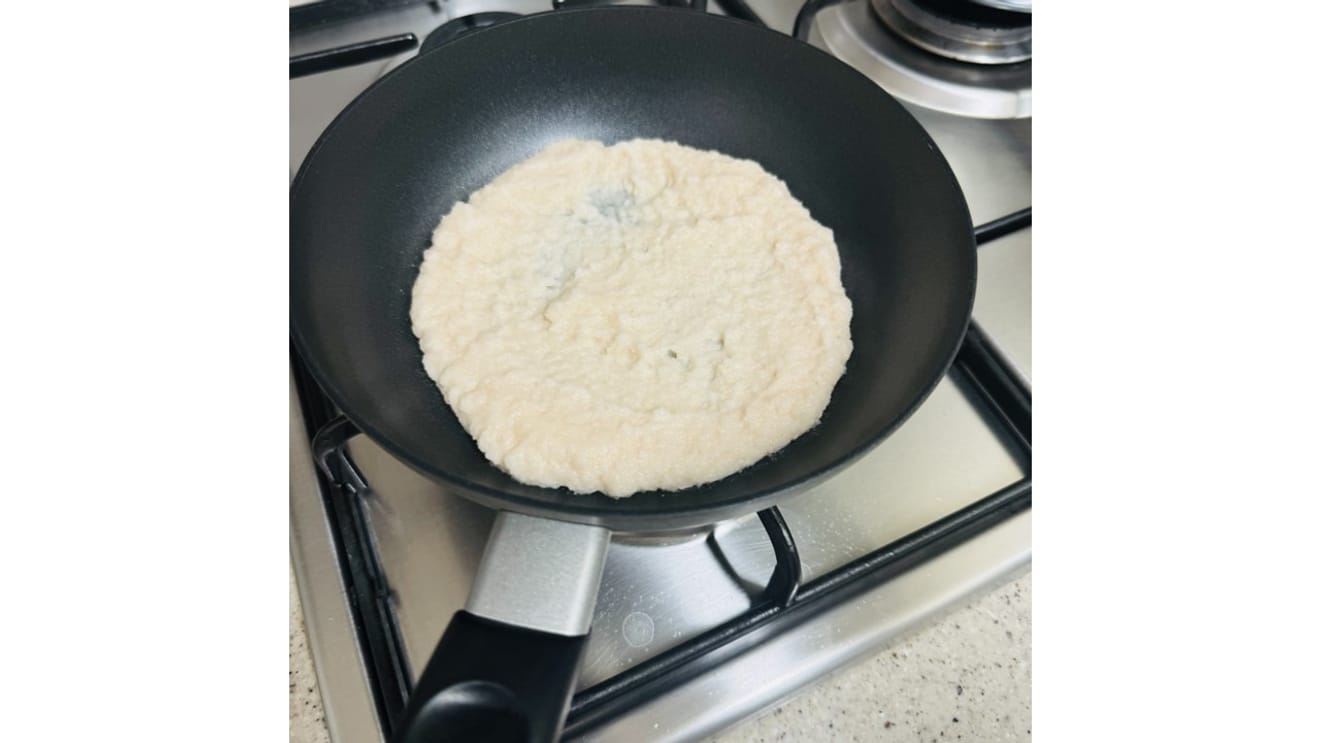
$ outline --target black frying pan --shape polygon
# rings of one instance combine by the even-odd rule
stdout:
[[[908,113],[864,76],[813,47],[757,26],[681,9],[617,7],[562,11],[526,17],[458,38],[401,66],[364,93],[337,118],[312,150],[294,183],[291,200],[291,321],[297,349],[327,393],[361,429],[402,461],[479,502],[504,511],[627,531],[674,529],[738,517],[819,482],[876,445],[917,407],[949,366],[970,317],[976,266],[971,222],[960,188],[937,147]],[[841,255],[844,286],[853,304],[853,354],[819,425],[768,459],[725,479],[686,491],[641,493],[624,500],[521,485],[487,462],[425,374],[409,321],[410,290],[423,252],[442,214],[495,176],[557,139],[571,136],[612,142],[637,137],[661,138],[754,160],[785,181],[818,221],[833,229]],[[479,664],[453,654],[490,630],[493,646],[514,647],[518,631],[490,619],[519,624],[518,617],[460,614],[445,637],[461,632],[463,642],[443,643],[410,703],[409,728],[421,741],[429,719],[453,736],[467,724],[489,737],[504,723],[539,740],[555,736],[575,674],[577,653],[544,649],[548,664],[532,691],[496,668],[489,646]],[[518,651],[524,660],[544,647],[542,631]],[[492,688],[463,686],[471,678],[485,678]]]

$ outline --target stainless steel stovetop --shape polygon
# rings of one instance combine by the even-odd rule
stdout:
[[[450,616],[463,606],[495,513],[456,496],[394,460],[365,436],[352,437],[345,448],[368,487],[354,496],[361,544],[347,550],[337,497],[316,474],[307,423],[317,415],[304,409],[291,378],[291,520],[293,559],[331,736],[338,741],[380,740],[384,699],[424,665]],[[1027,509],[938,554],[914,560],[884,582],[772,631],[765,627],[704,656],[658,690],[577,735],[586,741],[698,740],[773,704],[850,661],[866,656],[948,606],[1010,578],[1030,566],[1030,513]],[[800,551],[803,584],[895,543],[1021,480],[1026,475],[1005,434],[962,379],[950,374],[909,421],[865,458],[815,491],[779,507]],[[610,548],[579,689],[594,687],[752,610],[775,565],[774,550],[759,520],[754,516],[682,535],[617,535]],[[988,223],[1030,206],[1030,118],[980,120],[910,104],[909,108],[941,147],[965,190],[974,224]],[[1031,231],[1028,226],[982,245],[974,319],[1025,380],[1031,376]],[[397,8],[293,34],[290,52],[300,54],[410,31],[420,39],[448,19],[485,11],[539,12],[549,9],[549,0],[455,0]],[[324,127],[357,93],[412,54],[291,80],[290,177]],[[883,81],[874,60],[837,40],[866,23],[864,0],[821,11],[812,39],[863,71]],[[389,588],[377,603],[388,606],[374,636],[364,630],[361,614],[372,609],[348,584],[366,571]],[[773,29],[788,31],[799,3],[750,0],[749,4]],[[378,659],[382,642],[404,661],[392,674]],[[355,564],[349,554],[368,555],[371,565]]]

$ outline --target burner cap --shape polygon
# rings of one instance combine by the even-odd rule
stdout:
[[[1004,64],[1024,61],[1031,58],[1031,14],[1007,10],[965,0],[869,0],[872,9],[886,27],[906,41],[920,48],[946,58],[977,64]]]
[[[418,54],[423,54],[459,37],[468,32],[492,26],[505,21],[520,17],[518,13],[506,12],[484,12],[459,17],[443,23],[429,34],[424,41]]]

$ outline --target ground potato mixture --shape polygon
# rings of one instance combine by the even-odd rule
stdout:
[[[853,349],[849,330],[852,308],[841,284],[839,255],[830,230],[814,221],[783,183],[752,162],[657,140],[634,140],[609,146],[593,141],[561,140],[505,172],[444,215],[423,260],[412,294],[411,320],[426,370],[487,459],[523,483],[622,497],[647,490],[678,490],[725,477],[780,449],[817,423]]]

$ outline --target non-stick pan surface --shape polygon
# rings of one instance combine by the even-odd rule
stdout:
[[[672,529],[738,516],[817,482],[874,446],[920,404],[947,368],[968,323],[975,282],[974,242],[965,200],[944,158],[909,113],[866,78],[816,49],[758,26],[681,9],[616,7],[545,13],[472,33],[404,64],[356,100],[328,129],[304,163],[291,196],[291,321],[296,347],[333,400],[366,433],[406,463],[490,506],[624,530]],[[833,229],[842,258],[843,282],[854,307],[854,351],[820,424],[774,456],[728,478],[686,491],[641,493],[624,500],[521,485],[486,461],[426,375],[409,321],[410,288],[434,227],[450,208],[507,168],[565,136],[616,142],[638,137],[660,138],[756,161],[782,179],[819,222]]]

